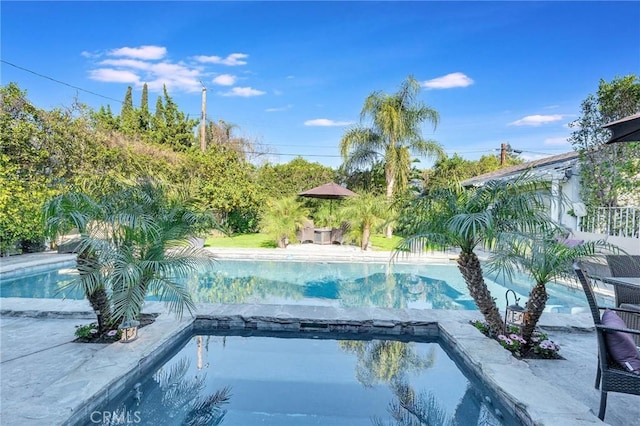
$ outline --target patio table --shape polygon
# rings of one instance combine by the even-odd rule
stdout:
[[[314,243],[324,245],[331,244],[331,228],[315,228],[314,231]]]

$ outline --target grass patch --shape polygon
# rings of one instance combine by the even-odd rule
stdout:
[[[394,251],[396,248],[405,237],[394,235],[393,234],[392,238],[387,238],[381,234],[375,234],[377,235],[372,235],[371,240],[372,247],[376,250],[381,251]]]
[[[229,237],[223,236],[212,236],[207,238],[205,242],[205,247],[232,248],[275,248],[276,244],[271,238],[263,234],[257,233],[255,234],[242,234]],[[404,237],[394,235],[391,239],[386,238],[383,234],[371,236],[371,242],[374,250],[381,251],[393,251]]]
[[[230,248],[275,248],[276,246],[275,241],[266,235],[257,233],[255,234],[242,234],[229,237],[223,236],[208,237],[205,242],[205,246],[209,247]]]

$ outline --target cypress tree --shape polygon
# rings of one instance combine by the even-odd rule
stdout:
[[[128,86],[125,96],[120,116],[121,127],[124,133],[132,133],[137,132],[138,128],[139,128],[136,116],[136,112],[133,106],[132,91],[132,87]]]
[[[150,126],[151,117],[150,116],[148,102],[148,87],[146,83],[143,86],[142,93],[140,109],[140,122],[139,129],[146,133],[149,130]]]

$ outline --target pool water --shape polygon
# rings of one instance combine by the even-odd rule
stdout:
[[[469,381],[438,343],[408,342],[389,340],[332,340],[326,337],[306,338],[284,338],[259,336],[217,335],[193,336],[168,360],[158,367],[152,367],[150,374],[107,405],[91,412],[92,420],[101,419],[103,424],[114,424],[126,417],[140,425],[221,424],[226,426],[245,425],[383,425],[405,424],[461,425],[480,424],[503,425],[518,424],[496,405],[479,384]]]
[[[436,265],[353,263],[263,261],[236,261],[224,260],[216,263],[215,269],[196,274],[183,283],[190,291],[196,302],[217,303],[247,303],[317,305],[351,307],[373,307],[466,310],[476,309],[457,266],[453,264]],[[64,284],[78,278],[72,262],[66,268],[54,269],[30,275],[2,279],[0,286],[0,297],[64,298],[83,299],[83,294],[61,288]],[[562,285],[550,284],[546,287],[549,294],[548,309],[557,312],[573,313],[585,311],[587,307],[586,300],[581,290]],[[532,285],[524,276],[510,282],[486,277],[485,280],[500,309],[504,309],[506,302],[504,296],[508,288],[514,290],[521,298],[520,304],[524,304]],[[154,300],[153,294],[149,299]]]

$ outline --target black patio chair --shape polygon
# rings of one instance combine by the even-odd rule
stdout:
[[[616,312],[628,312],[627,310],[619,308],[607,308],[598,306],[594,291],[592,287],[591,279],[587,272],[582,269],[580,263],[575,263],[574,269],[580,283],[584,290],[595,325],[598,345],[598,363],[595,386],[597,390],[600,387],[601,395],[598,417],[603,421],[605,415],[608,392],[616,392],[628,394],[640,395],[640,375],[631,372],[614,360],[610,353],[610,349],[607,343],[606,333],[619,332],[623,332],[635,335],[640,335],[640,330],[625,328],[619,328],[603,325],[600,310],[609,309]]]
[[[612,277],[640,277],[640,256],[624,255],[607,255],[606,258]],[[619,306],[623,304],[627,304],[640,305],[640,287],[633,285],[614,284],[614,289],[616,300],[616,305]]]

